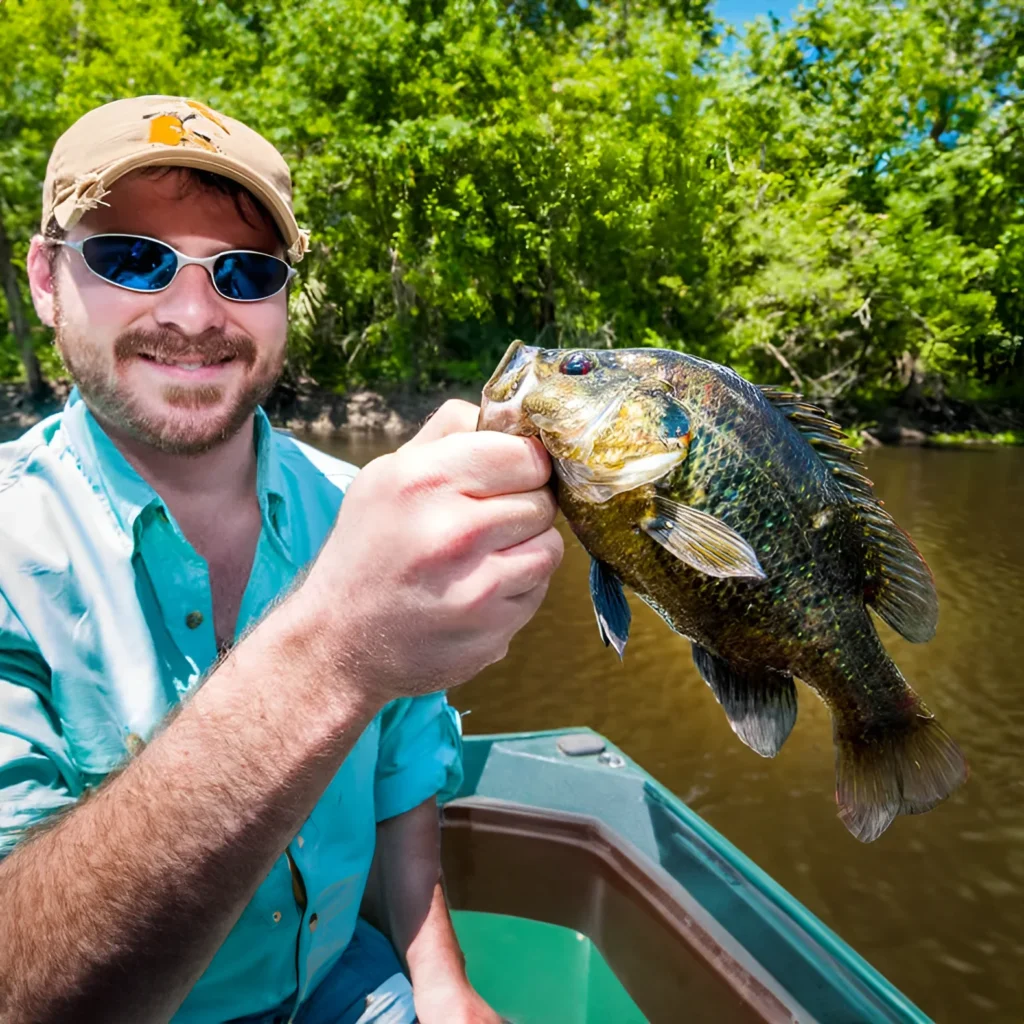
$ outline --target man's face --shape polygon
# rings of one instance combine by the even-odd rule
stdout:
[[[217,294],[206,268],[194,265],[182,268],[168,288],[156,293],[137,293],[114,286],[90,272],[79,253],[65,249],[59,254],[52,286],[55,339],[66,366],[91,410],[106,427],[171,454],[201,454],[239,431],[279,377],[284,360],[287,320],[286,291],[260,302],[234,302]],[[188,256],[205,257],[230,249],[256,250],[284,257],[273,227],[253,215],[254,227],[241,217],[231,197],[195,187],[185,188],[179,171],[158,176],[130,175],[115,182],[103,205],[88,212],[67,236],[71,241],[102,233],[138,234],[162,240]]]

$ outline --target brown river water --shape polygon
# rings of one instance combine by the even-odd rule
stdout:
[[[864,846],[851,837],[835,816],[833,754],[828,714],[810,690],[800,686],[800,714],[793,732],[776,760],[763,760],[734,738],[718,705],[692,666],[688,642],[675,635],[646,606],[630,596],[635,621],[623,664],[599,640],[588,592],[589,558],[563,522],[567,554],[536,617],[514,640],[507,658],[450,695],[458,709],[473,712],[464,721],[466,734],[588,725],[608,737],[679,796],[822,919],[939,1023],[1024,1022],[1024,586],[1024,450],[877,449],[864,455],[877,492],[920,548],[935,574],[941,598],[938,634],[928,645],[910,645],[879,622],[883,638],[901,670],[964,749],[972,768],[971,779],[955,796],[928,815],[900,818],[876,843]],[[360,465],[390,448],[379,444],[312,441],[333,454]]]

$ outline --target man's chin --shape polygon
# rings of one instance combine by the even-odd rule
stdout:
[[[91,394],[82,389],[86,403],[108,431],[116,438],[120,435],[166,454],[193,456],[202,455],[227,441],[246,425],[263,397],[265,392],[229,395],[197,392],[194,388],[188,393],[173,392],[159,396],[148,396],[146,401],[125,401],[123,396],[111,401],[108,395]]]
[[[163,452],[186,455],[202,454],[230,439],[251,420],[252,415],[269,390],[270,385],[257,389],[229,390],[213,386],[190,386],[186,388],[165,388],[158,401],[141,402],[138,411],[141,415],[131,417],[139,439]]]
[[[216,379],[201,382],[162,380],[156,385],[150,373],[139,375],[137,365],[122,368],[114,379],[95,374],[72,374],[87,405],[116,440],[118,435],[169,454],[199,456],[227,441],[248,423],[259,404],[272,389],[281,372],[279,367],[272,373],[269,366],[238,380],[233,372],[228,379]]]
[[[160,418],[152,418],[133,425],[136,439],[166,454],[194,456],[204,454],[230,439],[247,423],[254,409],[246,407],[233,410],[175,408]]]

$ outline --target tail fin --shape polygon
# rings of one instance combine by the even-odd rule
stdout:
[[[930,810],[947,797],[967,779],[967,762],[957,745],[932,716],[921,705],[901,727],[890,726],[869,737],[836,737],[837,786],[836,795],[841,820],[855,837],[866,843],[877,839],[898,814],[917,814]]]

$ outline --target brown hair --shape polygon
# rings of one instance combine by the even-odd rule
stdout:
[[[207,170],[172,165],[168,166],[145,167],[136,173],[149,178],[161,179],[172,173],[177,176],[179,183],[179,197],[185,197],[196,192],[220,194],[231,198],[239,215],[246,224],[255,227],[265,224],[271,226],[280,245],[287,248],[279,227],[262,202],[243,185],[234,180]],[[66,230],[59,226],[55,218],[51,218],[45,229],[44,238],[56,241],[66,238]],[[61,247],[51,246],[51,261]]]

